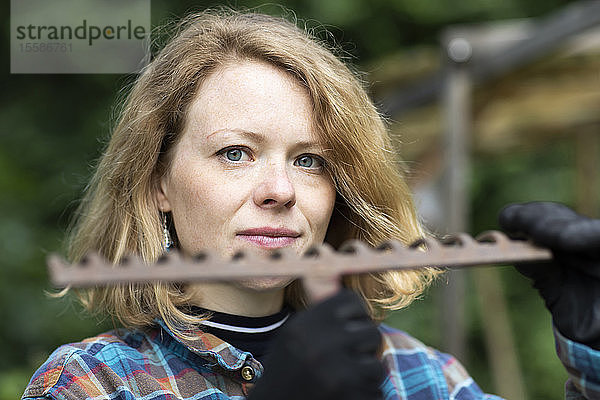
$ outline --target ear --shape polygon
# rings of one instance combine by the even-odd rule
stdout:
[[[162,212],[168,212],[172,210],[168,197],[167,184],[167,180],[165,177],[161,177],[158,181],[155,187],[155,196],[158,206],[159,210]]]

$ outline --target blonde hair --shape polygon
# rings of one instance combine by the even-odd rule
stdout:
[[[374,245],[392,237],[408,243],[424,235],[417,219],[410,192],[399,169],[384,122],[356,76],[322,43],[286,19],[253,13],[241,13],[229,10],[211,10],[188,17],[180,24],[176,34],[140,74],[121,112],[120,118],[79,208],[69,241],[69,258],[75,262],[91,251],[96,251],[116,264],[126,254],[137,254],[150,264],[163,253],[160,216],[154,194],[158,180],[169,169],[169,155],[183,128],[188,108],[201,82],[219,67],[237,60],[261,60],[290,72],[307,90],[312,101],[318,134],[326,149],[332,149],[328,158],[329,171],[337,189],[337,201],[325,241],[335,246],[348,239],[357,238]],[[103,311],[119,319],[127,327],[149,326],[155,317],[161,317],[171,326],[193,326],[200,319],[184,312],[191,301],[183,285],[169,284],[131,284],[78,292],[83,304],[91,311]],[[382,316],[379,311],[407,306],[421,293],[437,271],[432,269],[346,277],[345,284],[360,293],[367,300],[373,316]],[[297,282],[286,290],[286,300],[297,309],[305,306],[303,292]]]

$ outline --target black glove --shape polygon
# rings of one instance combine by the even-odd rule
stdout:
[[[544,300],[553,317],[554,324],[562,335],[574,341],[585,344],[600,351],[600,220],[588,218],[578,214],[562,204],[546,202],[534,202],[530,203],[509,205],[502,210],[499,217],[500,226],[510,234],[520,234],[529,237],[537,244],[552,249],[554,259],[553,263],[540,265],[526,264],[516,266],[520,272],[533,280],[533,284]]]
[[[381,343],[381,336],[376,326],[369,316],[361,298],[352,291],[342,290],[341,292],[308,310],[299,313],[288,323],[275,342],[266,363],[264,375],[259,379],[250,393],[249,400],[284,399],[298,400],[377,399],[383,397],[379,387],[384,377],[384,369],[377,357],[377,352]]]

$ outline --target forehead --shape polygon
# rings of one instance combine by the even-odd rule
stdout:
[[[257,132],[287,134],[314,137],[314,120],[312,103],[306,88],[294,77],[290,73],[268,63],[257,61],[241,61],[230,63],[217,69],[203,81],[190,107],[188,115],[188,128],[198,132],[208,133],[225,129],[241,129]]]

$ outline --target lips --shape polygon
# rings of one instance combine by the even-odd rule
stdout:
[[[300,236],[299,232],[285,228],[261,227],[259,228],[255,228],[247,229],[237,233],[237,237],[243,240],[263,248],[275,249],[292,245]]]

